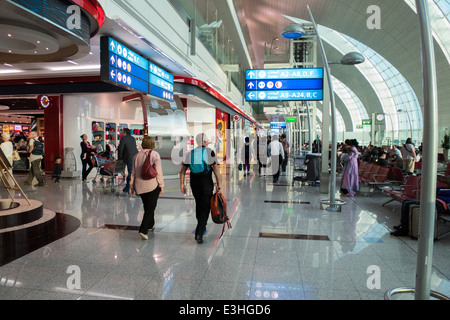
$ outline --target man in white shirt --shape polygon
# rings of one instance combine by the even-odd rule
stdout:
[[[38,186],[45,186],[43,178],[41,174],[41,162],[43,158],[43,143],[38,140],[36,132],[30,132],[29,137],[29,150],[30,156],[29,154],[30,169],[27,181],[26,180],[25,184],[33,185],[32,184],[33,179],[35,176],[38,182]]]
[[[277,183],[280,173],[280,167],[282,164],[284,160],[285,156],[283,148],[283,146],[279,140],[279,139],[278,135],[274,135],[271,142],[268,147],[270,151],[271,159],[271,166],[272,170],[271,171],[273,175],[273,183]]]

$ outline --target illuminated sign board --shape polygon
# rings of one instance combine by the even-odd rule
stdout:
[[[130,90],[135,90],[169,101],[173,101],[174,83],[174,77],[166,71],[152,63],[144,57],[135,52],[117,41],[109,37],[101,37],[101,76],[102,80],[115,84]]]
[[[286,122],[271,122],[270,124],[270,128],[273,129],[286,129]]]
[[[319,101],[323,100],[323,81],[324,73],[322,68],[311,68],[307,69],[272,69],[246,70],[246,101],[252,102],[253,101]]]

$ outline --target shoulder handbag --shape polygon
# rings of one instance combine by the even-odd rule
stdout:
[[[157,170],[156,169],[151,163],[151,156],[152,150],[150,150],[147,155],[146,159],[142,167],[142,174],[141,172],[142,179],[146,180],[150,180],[156,178],[157,174]]]

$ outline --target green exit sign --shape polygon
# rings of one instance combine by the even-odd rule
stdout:
[[[297,122],[297,118],[286,118],[286,122],[290,123],[294,123]]]
[[[372,123],[372,121],[370,120],[363,120],[362,123],[362,125],[371,125]]]
[[[357,124],[356,129],[364,129],[364,126],[362,125],[358,125]]]

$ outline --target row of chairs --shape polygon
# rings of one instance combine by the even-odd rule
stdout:
[[[359,170],[360,184],[369,186],[369,192],[371,187],[378,187],[377,189],[389,197],[389,199],[381,205],[384,206],[390,202],[397,201],[401,203],[406,200],[420,200],[421,186],[421,176],[413,174],[406,174],[399,168],[380,166],[374,163],[360,162]],[[445,172],[438,172],[436,188],[450,188],[450,163],[448,163]],[[436,219],[445,223],[450,222],[450,214],[439,214]],[[450,231],[446,230],[448,232],[440,233],[438,239],[442,238],[445,236],[450,235]]]
[[[370,163],[361,161],[359,165],[359,179],[360,185],[368,186],[369,191],[365,194],[368,195],[371,191],[378,190],[382,190],[385,186],[400,185],[404,183],[405,179],[403,172],[400,168],[396,168],[388,166],[382,166],[375,163]]]
[[[420,200],[421,182],[421,176],[409,175],[406,179],[404,184],[402,184],[398,189],[394,188],[384,189],[383,192],[391,198],[391,199],[381,205],[383,206],[393,201],[397,201],[402,202],[406,200]],[[449,187],[446,181],[437,180],[436,188],[447,188]]]

